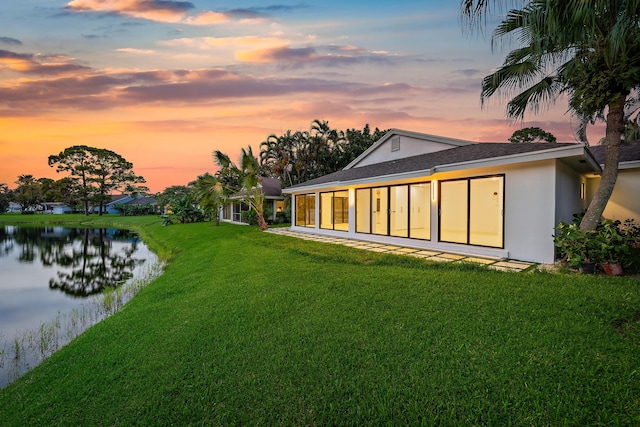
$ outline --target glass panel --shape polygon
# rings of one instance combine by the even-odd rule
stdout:
[[[356,192],[356,231],[360,233],[371,233],[371,189],[358,189]]]
[[[462,180],[458,181],[446,181],[441,183],[440,192],[440,240],[447,242],[467,243],[467,213],[468,213],[467,180]]]
[[[413,238],[429,240],[430,238],[430,211],[431,183],[424,183],[422,184],[415,184],[410,186],[410,237]]]
[[[320,193],[320,228],[329,229],[333,229],[332,213],[332,209],[333,193]]]
[[[315,202],[315,194],[306,195],[306,225],[309,227],[315,227],[315,209],[316,211]]]
[[[306,195],[295,195],[296,207],[296,226],[305,226],[306,224],[305,218],[306,214],[306,206],[305,208]]]
[[[349,208],[348,191],[341,191],[333,193],[333,202],[334,210],[333,208],[334,229],[337,230],[348,231],[349,220],[348,211]]]
[[[373,201],[372,205],[373,217],[372,232],[376,234],[381,234],[388,235],[388,187],[383,187],[381,188],[376,188],[372,189],[372,193]]]
[[[396,186],[390,187],[390,235],[401,237],[408,237],[408,186],[404,185],[405,186]]]
[[[470,238],[469,244],[498,247],[503,247],[503,177],[491,177],[487,178],[472,179],[470,182]]]

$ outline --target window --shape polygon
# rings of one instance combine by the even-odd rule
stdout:
[[[372,188],[372,233],[377,234],[388,235],[388,187]]]
[[[407,185],[395,186],[389,188],[390,195],[389,224],[390,227],[389,234],[398,237],[408,237],[409,226],[408,225],[408,208],[409,202]]]
[[[356,189],[356,232],[361,233],[371,233],[371,218],[372,214],[371,205],[371,189],[368,188],[364,189]]]
[[[349,211],[348,191],[341,191],[337,192],[320,193],[320,212],[321,220],[320,227],[326,229],[333,229],[337,230],[348,231],[349,220],[348,209]]]
[[[430,230],[431,212],[431,183],[417,183],[415,184],[384,187],[356,189],[356,232],[361,233],[385,235],[429,240],[431,235]]]
[[[296,226],[301,226],[310,227],[315,228],[315,194],[307,194],[303,195],[295,195],[296,205]]]
[[[410,199],[409,234],[411,238],[430,240],[431,216],[431,204],[430,200],[431,194],[431,183],[422,183],[420,184],[414,184],[410,185],[409,195]]]
[[[504,192],[504,176],[493,176],[440,182],[440,241],[494,247],[503,247],[503,214]]]

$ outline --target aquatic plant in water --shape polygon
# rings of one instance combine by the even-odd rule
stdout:
[[[88,328],[120,310],[135,294],[161,274],[164,267],[163,263],[157,262],[150,265],[136,278],[131,278],[117,288],[111,288],[103,293],[92,297],[78,309],[75,308],[68,313],[58,313],[55,319],[41,324],[37,330],[20,331],[10,341],[0,330],[0,388],[5,386],[14,381],[62,347],[70,342]]]

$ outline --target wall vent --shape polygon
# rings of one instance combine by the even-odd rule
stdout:
[[[400,149],[400,137],[398,136],[396,136],[391,139],[391,151],[399,151]]]

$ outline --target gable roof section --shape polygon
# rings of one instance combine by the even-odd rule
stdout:
[[[461,146],[445,150],[356,168],[346,169],[296,185],[287,188],[284,192],[289,193],[296,190],[307,188],[311,189],[333,185],[362,184],[377,180],[383,177],[398,179],[430,175],[439,171],[460,169],[484,166],[491,162],[499,164],[515,163],[550,158],[556,158],[574,156],[580,156],[587,159],[586,167],[593,171],[599,172],[599,167],[595,161],[582,144],[570,143],[537,143],[523,144],[501,143],[474,143],[469,145]]]
[[[620,169],[640,167],[640,140],[633,140],[635,141],[623,142],[620,146],[620,163],[619,167]],[[603,144],[598,146],[592,146],[588,148],[593,154],[596,160],[600,165],[604,165],[605,155],[605,147]]]
[[[263,193],[265,197],[269,199],[282,198],[282,190],[280,182],[278,178],[264,177],[257,177]],[[240,198],[244,196],[246,192],[242,190],[238,192],[233,194],[228,198],[232,199],[236,199]]]
[[[434,142],[451,146],[452,148],[455,147],[474,144],[474,142],[457,139],[410,131],[394,128],[389,130],[386,134],[345,167],[344,169],[349,169],[357,167],[358,164],[376,150],[382,145],[395,136],[402,136],[422,140],[426,142]]]

